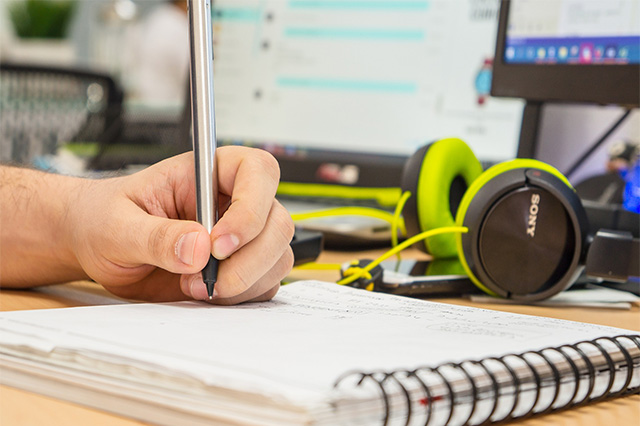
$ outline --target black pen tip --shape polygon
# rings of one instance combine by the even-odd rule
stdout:
[[[213,297],[215,283],[217,282],[218,264],[218,260],[210,256],[209,260],[202,272],[203,281],[206,285],[209,298],[210,299],[214,298]]]
[[[207,289],[208,296],[210,300],[213,299],[214,286],[215,286],[216,281],[214,280],[206,280],[205,282]]]

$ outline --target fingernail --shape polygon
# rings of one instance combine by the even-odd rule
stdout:
[[[232,234],[224,234],[216,239],[213,243],[213,248],[212,252],[214,257],[221,260],[226,258],[232,254],[235,251],[239,244],[239,238]]]
[[[208,292],[206,285],[201,278],[202,277],[198,277],[193,279],[190,283],[190,289],[191,297],[196,300],[209,300]],[[217,295],[217,292],[215,288],[214,289],[213,295],[214,299]]]
[[[175,252],[178,258],[184,263],[191,266],[193,263],[194,255],[196,244],[197,239],[199,235],[199,232],[193,232],[182,235],[178,241],[175,248]]]

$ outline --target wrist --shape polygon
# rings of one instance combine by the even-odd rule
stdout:
[[[82,191],[83,182],[81,179],[50,174],[27,169],[0,167],[0,204],[2,208],[0,223],[0,242],[2,252],[0,258],[0,282],[3,286],[26,287],[44,284],[50,284],[86,278],[73,252],[71,241],[72,227],[70,220],[74,208],[73,201]]]
[[[77,242],[80,236],[78,235],[83,223],[87,218],[82,216],[88,213],[83,208],[83,200],[98,181],[72,177],[60,177],[60,187],[64,189],[59,193],[60,197],[59,202],[51,207],[56,212],[54,216],[57,222],[51,229],[52,237],[57,244],[59,250],[56,261],[64,269],[65,281],[84,279],[88,279],[88,275],[84,271],[76,253]]]

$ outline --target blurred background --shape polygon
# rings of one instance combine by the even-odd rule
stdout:
[[[185,107],[188,83],[188,26],[185,3],[159,0],[0,0],[0,62],[14,66],[13,70],[5,67],[1,80],[4,94],[1,121],[0,160],[32,164],[41,168],[80,174],[98,170],[130,171],[190,148],[188,111]],[[551,104],[544,107],[537,157],[562,169],[573,163],[583,150],[617,119],[623,110],[617,106]],[[611,166],[612,146],[637,142],[640,134],[640,119],[636,110],[580,168],[572,179],[578,181],[603,172]],[[51,96],[66,98],[48,111],[25,117],[16,112],[16,96],[6,96],[11,90],[23,90],[26,86],[54,92]],[[50,82],[31,83],[21,82],[30,67],[67,69],[66,75],[49,76]],[[468,9],[484,10],[490,19],[496,19],[500,0],[453,0]],[[518,128],[520,115],[511,113],[509,120]],[[37,131],[35,123],[46,122],[42,131]],[[440,39],[439,44],[453,43],[452,39]],[[63,153],[58,149],[63,140],[66,148]],[[113,146],[109,153],[105,146]]]
[[[0,160],[21,163],[30,163],[38,167],[79,174],[92,170],[134,170],[189,148],[188,123],[185,117],[185,100],[187,95],[189,60],[186,1],[158,1],[104,0],[81,1],[65,0],[0,0],[0,60],[2,64],[2,133]],[[40,104],[20,105],[27,98],[48,99]],[[108,154],[101,156],[100,151],[107,145],[115,146]],[[63,142],[68,150],[59,150]]]

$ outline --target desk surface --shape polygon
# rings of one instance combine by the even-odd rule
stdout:
[[[0,425],[82,425],[89,424],[95,426],[116,425],[120,426],[141,425],[145,423],[60,400],[50,398],[0,385]],[[640,394],[630,397],[622,398],[515,423],[522,426],[541,426],[545,425],[564,426],[640,426]],[[0,311],[31,309],[44,309],[98,304],[107,297],[112,298],[98,285],[86,282],[79,282],[27,291],[16,291],[4,290],[0,291]],[[482,303],[474,303],[461,298],[437,299],[449,303],[539,316],[543,316],[611,326],[640,331],[640,306],[636,304],[629,310],[593,308],[555,308],[517,305],[497,305]],[[318,261],[323,262],[341,262],[355,258],[374,258],[379,252],[373,251],[362,253],[324,253]],[[321,271],[293,271],[292,279],[317,279],[333,281],[337,279],[336,272]]]

